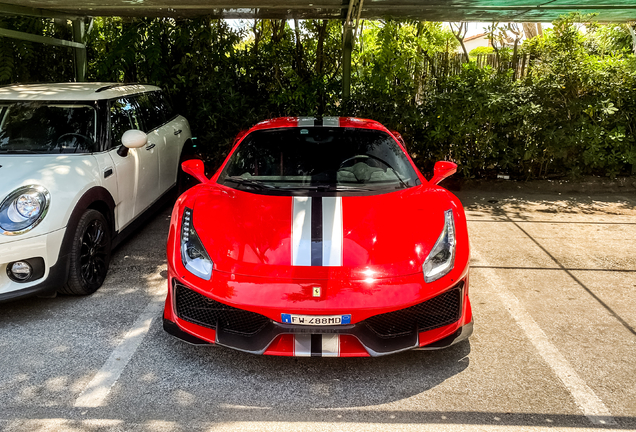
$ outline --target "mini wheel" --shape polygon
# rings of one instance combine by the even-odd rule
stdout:
[[[104,282],[108,269],[111,250],[111,235],[109,225],[105,217],[98,211],[90,209],[85,211],[79,221],[74,236],[70,256],[70,267],[68,280],[66,284],[59,292],[72,295],[88,295],[94,293]]]

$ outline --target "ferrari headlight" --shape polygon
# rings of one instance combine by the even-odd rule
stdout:
[[[181,228],[181,256],[184,267],[193,274],[205,280],[210,280],[212,273],[213,263],[202,244],[193,226],[192,219],[192,209],[186,208],[183,214]]]
[[[444,213],[445,219],[444,227],[437,241],[426,259],[424,263],[423,268],[425,282],[430,283],[442,277],[447,274],[453,269],[454,265],[456,241],[453,212],[451,208]]]
[[[2,233],[8,235],[15,235],[22,234],[31,230],[40,223],[47,213],[50,202],[50,197],[49,193],[44,187],[32,185],[33,186],[24,186],[15,190],[4,199],[0,205],[0,228]]]

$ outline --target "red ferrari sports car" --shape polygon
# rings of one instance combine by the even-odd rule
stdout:
[[[379,356],[412,349],[440,349],[470,337],[474,324],[468,295],[469,243],[465,215],[460,200],[436,183],[457,171],[454,162],[437,162],[433,179],[427,181],[413,164],[398,133],[390,131],[376,121],[353,118],[325,117],[321,118],[281,118],[260,122],[238,138],[223,166],[209,179],[205,176],[202,161],[184,161],[182,169],[202,182],[180,196],[173,209],[168,242],[168,292],[164,312],[164,330],[192,344],[215,344],[255,354],[287,356]]]

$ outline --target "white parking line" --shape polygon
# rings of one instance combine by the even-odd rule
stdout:
[[[147,306],[134,323],[132,327],[95,376],[76,400],[74,406],[77,407],[96,407],[101,406],[113,386],[119,378],[122,372],[147,333],[154,318],[158,316],[163,306],[163,301],[153,300]]]
[[[515,295],[506,288],[506,284],[496,273],[493,269],[481,268],[477,271],[486,275],[486,279],[500,298],[507,310],[535,347],[544,360],[568,390],[585,416],[595,425],[617,425],[608,409],[594,392],[578,375],[567,360],[551,342],[532,317],[521,304]],[[478,258],[480,263],[489,264],[472,247],[472,256]]]

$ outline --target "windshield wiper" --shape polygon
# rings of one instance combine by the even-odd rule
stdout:
[[[348,186],[350,185],[337,185],[332,188],[337,191],[375,191],[380,189],[373,187],[366,187],[354,185]]]
[[[316,185],[302,185],[287,187],[283,188],[286,190],[299,190],[297,189],[306,190],[317,191],[321,192],[356,191],[373,191],[378,189],[371,187],[366,187],[355,185],[329,184],[318,184]]]
[[[325,191],[333,189],[333,185],[325,184],[320,184],[318,185],[296,185],[290,186],[283,188],[286,190],[294,190],[301,189],[306,190]]]
[[[278,189],[278,187],[271,185],[264,184],[258,181],[249,179],[243,177],[237,176],[229,176],[224,179],[224,181],[230,181],[235,183],[241,185],[249,186],[258,189]]]

